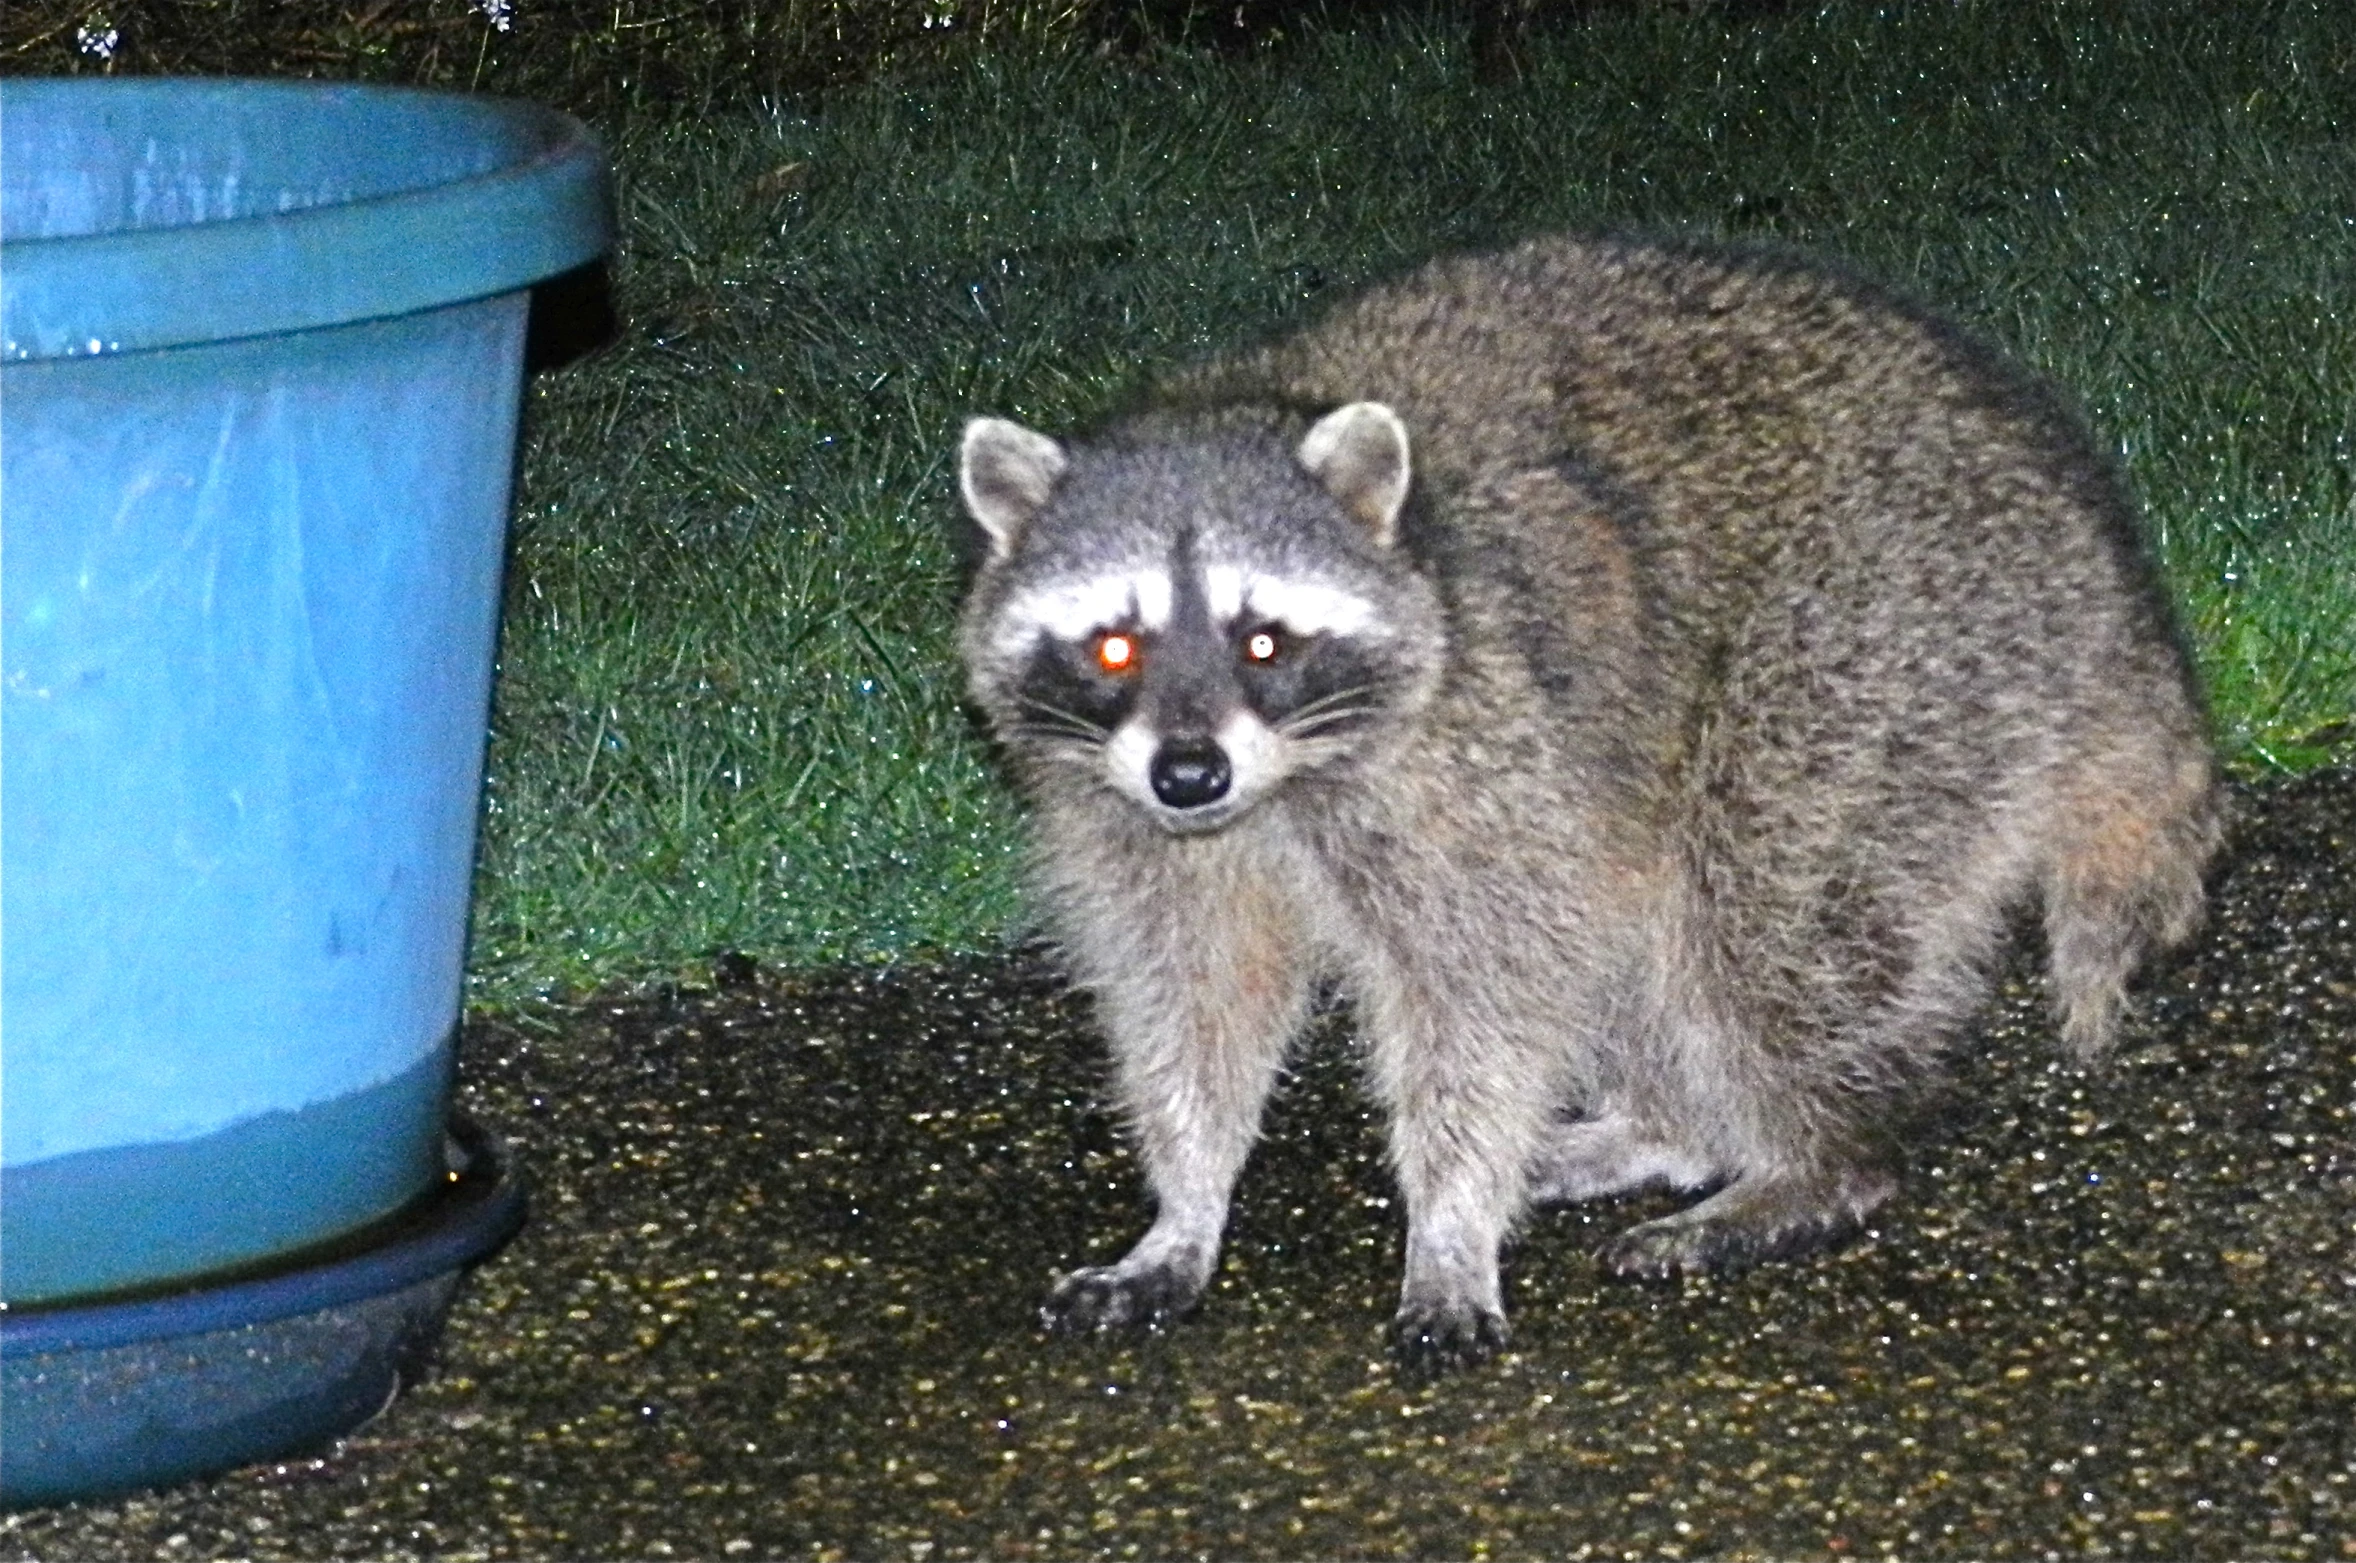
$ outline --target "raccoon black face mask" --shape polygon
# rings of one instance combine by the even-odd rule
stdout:
[[[1890,1098],[1917,1083],[1976,1004],[2014,906],[2042,907],[2063,1034],[2082,1057],[2106,1046],[2133,967],[2195,926],[2220,816],[2203,715],[2174,626],[2113,473],[2053,395],[1952,330],[1851,277],[1760,253],[1560,239],[1441,264],[1357,299],[1295,337],[1179,375],[1132,416],[1070,444],[994,418],[967,426],[960,489],[988,544],[961,623],[971,687],[1033,803],[1035,888],[1074,977],[1095,994],[1159,1213],[1125,1258],[1063,1278],[1043,1309],[1053,1327],[1158,1323],[1191,1307],[1212,1273],[1231,1195],[1275,1074],[1321,980],[1338,980],[1364,1033],[1409,1221],[1396,1347],[1419,1365],[1480,1358],[1505,1341],[1497,1252],[1528,1208],[1656,1185],[1713,1191],[1683,1212],[1623,1232],[1603,1260],[1635,1277],[1721,1269],[1798,1252],[1852,1232],[1893,1189]]]

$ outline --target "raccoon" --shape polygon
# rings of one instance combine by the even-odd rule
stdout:
[[[2015,908],[2041,908],[2053,998],[2069,1048],[2090,1059],[2110,1041],[2131,970],[2196,927],[2221,810],[2200,695],[2119,480],[2054,394],[1939,320],[1836,268],[1780,254],[1622,239],[1555,238],[1435,265],[1355,298],[1294,336],[1177,374],[1109,427],[1069,443],[992,417],[965,427],[959,485],[984,547],[960,626],[971,692],[1032,803],[1034,889],[1073,978],[1093,993],[1158,1213],[1125,1258],[1063,1277],[1041,1314],[1051,1329],[1160,1323],[1192,1307],[1213,1272],[1232,1193],[1288,1047],[1329,981],[1352,1005],[1408,1219],[1394,1350],[1423,1367],[1480,1359],[1506,1342],[1499,1250],[1531,1207],[1665,1185],[1707,1197],[1617,1235],[1600,1257],[1621,1275],[1667,1278],[1793,1255],[1852,1233],[1894,1191],[1900,1107],[1981,1000]]]

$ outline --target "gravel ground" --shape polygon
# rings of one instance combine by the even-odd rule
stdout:
[[[463,1045],[463,1104],[516,1142],[537,1186],[532,1226],[466,1288],[433,1376],[331,1452],[125,1502],[0,1519],[0,1553],[33,1558],[670,1556],[903,1558],[1221,1555],[2356,1557],[2356,771],[2248,793],[2207,936],[2153,982],[2121,1056],[2094,1073],[2060,1065],[2025,954],[1967,1047],[1900,1196],[1875,1232],[1841,1252],[1725,1280],[1651,1287],[1607,1280],[1590,1257],[1604,1235],[1667,1206],[1645,1200],[1540,1215],[1508,1263],[1515,1343],[1500,1362],[1432,1384],[1402,1383],[1381,1352],[1402,1232],[1338,1017],[1309,1048],[1247,1176],[1223,1273],[1197,1317],[1155,1337],[1069,1341],[1039,1335],[1033,1310],[1054,1271],[1124,1246],[1146,1217],[1135,1173],[1103,1111],[1086,1006],[1029,956],[848,973],[770,974],[724,959],[709,989],[639,993],[473,1026]]]

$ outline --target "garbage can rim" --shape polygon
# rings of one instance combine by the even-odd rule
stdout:
[[[595,137],[570,115],[527,101],[415,87],[287,80],[158,77],[0,81],[0,115],[14,121],[0,141],[18,143],[46,117],[130,109],[156,137],[184,134],[191,119],[250,116],[258,126],[274,115],[352,116],[355,124],[393,109],[425,115],[445,135],[477,134],[495,164],[456,175],[422,166],[413,181],[394,169],[383,189],[268,211],[186,222],[0,240],[0,363],[83,357],[208,343],[386,318],[513,291],[586,264],[611,248],[613,224],[606,158]],[[6,171],[11,181],[45,177],[20,165]]]

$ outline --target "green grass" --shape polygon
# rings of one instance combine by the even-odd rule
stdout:
[[[2239,6],[1938,2],[1826,8],[1750,25],[1643,7],[1543,40],[1517,84],[1482,85],[1461,32],[1437,22],[1322,35],[1243,61],[1161,52],[1133,62],[995,54],[834,96],[807,117],[767,107],[693,119],[642,114],[613,129],[626,233],[615,276],[626,333],[613,350],[535,382],[529,416],[474,956],[478,1000],[678,970],[729,947],[795,963],[990,944],[1013,926],[1014,813],[958,703],[950,449],[961,418],[984,409],[1066,428],[1156,368],[1262,331],[1336,290],[1442,250],[1559,226],[1766,234],[1844,255],[1948,310],[2066,383],[2125,457],[2192,629],[2226,754],[2243,769],[2298,769],[2347,751],[2356,684],[2356,24],[2339,0]]]
[[[538,99],[581,114],[625,112],[648,104],[709,106],[753,92],[813,92],[954,54],[973,41],[1071,45],[1170,28],[1185,18],[1188,0],[474,0],[11,0],[0,8],[0,73],[33,75],[289,75],[454,88]]]

